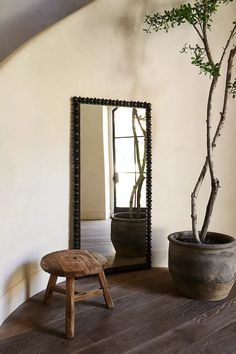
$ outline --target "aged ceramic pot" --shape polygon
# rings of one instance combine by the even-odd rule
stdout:
[[[208,232],[207,237],[207,243],[203,244],[193,243],[192,235],[191,231],[171,233],[168,237],[169,241],[169,270],[178,291],[188,297],[204,300],[213,301],[223,299],[227,297],[235,281],[236,263],[236,240],[230,236],[213,232]]]
[[[138,257],[146,255],[146,214],[141,212],[141,219],[129,218],[129,212],[122,212],[114,214],[111,218],[111,240],[114,247],[117,255],[131,257]]]

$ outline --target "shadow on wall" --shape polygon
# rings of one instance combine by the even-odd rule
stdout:
[[[39,269],[39,266],[37,262],[29,262],[22,265],[15,269],[9,277],[5,284],[4,294],[5,294],[7,300],[5,301],[4,308],[5,313],[3,314],[3,318],[5,317],[15,309],[15,305],[16,301],[20,298],[22,303],[31,296],[33,292],[32,290],[33,286],[32,285],[33,279],[32,279],[35,273],[38,273]]]
[[[76,11],[94,0],[21,0],[23,1],[15,0],[2,0],[0,4],[0,61],[4,60],[6,57],[21,45],[34,36],[53,24]]]
[[[147,57],[145,47],[145,43],[142,45],[140,45],[140,35],[144,27],[144,19],[149,7],[153,0],[144,0],[137,5],[137,0],[129,0],[125,3],[125,7],[122,13],[122,16],[114,18],[114,24],[119,37],[124,39],[123,42],[123,52],[122,56],[123,60],[122,62],[117,61],[118,65],[122,65],[123,66],[116,69],[125,73],[130,78],[131,84],[131,97],[136,97],[138,94],[140,82],[140,77],[143,73],[140,73],[140,64],[144,63]],[[130,9],[138,9],[135,11],[130,11]]]
[[[145,0],[139,1],[139,6],[137,6],[137,0],[127,0],[125,3],[125,7],[121,17],[114,17],[114,21],[116,32],[120,37],[125,39],[123,49],[122,62],[117,62],[123,67],[118,67],[117,70],[125,72],[132,82],[131,91],[131,97],[139,97],[139,88],[144,79],[146,84],[146,78],[142,76],[145,74],[139,71],[144,66],[145,62],[149,62],[151,53],[147,51],[148,34],[144,34],[142,41],[140,41],[140,35],[145,32],[142,30],[147,27],[144,22],[145,18],[145,15],[160,12],[170,7],[176,6],[180,4],[180,0]],[[137,11],[131,11],[131,9],[135,9]]]

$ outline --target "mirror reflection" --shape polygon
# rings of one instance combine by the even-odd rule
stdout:
[[[81,248],[98,252],[104,255],[108,261],[108,267],[119,267],[146,262],[146,133],[146,109],[140,108],[80,104],[80,190]]]

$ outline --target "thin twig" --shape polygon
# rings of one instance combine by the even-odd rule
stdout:
[[[206,52],[209,62],[212,66],[214,66],[214,62],[212,58],[211,51],[209,45],[207,33],[207,29],[206,24],[207,26],[206,17],[206,6],[207,0],[204,0],[204,4],[203,27],[203,37],[202,39]]]
[[[228,85],[231,80],[232,74],[232,69],[234,56],[236,55],[236,47],[232,49],[231,49],[228,60],[228,66],[226,74],[225,85],[224,94],[224,98],[222,112],[220,113],[221,117],[218,125],[216,129],[215,136],[214,136],[212,144],[213,148],[216,146],[216,142],[218,137],[219,137],[225,121],[226,112],[227,110],[227,106],[229,94]]]
[[[140,117],[138,115],[137,111],[134,107],[132,113],[132,125],[133,133],[134,137],[135,147],[137,158],[139,172],[139,176],[132,189],[132,190],[129,203],[129,210],[131,218],[133,217],[133,209],[134,199],[136,191],[137,191],[137,217],[141,216],[140,215],[140,202],[139,200],[141,196],[141,190],[144,179],[145,179],[144,174],[146,162],[146,132],[144,128],[142,126],[140,121]],[[136,118],[144,135],[144,149],[142,161],[142,163],[140,159],[140,151],[135,124],[135,120]]]
[[[194,29],[195,29],[202,41],[203,41],[203,36],[200,31],[197,27],[197,26],[193,24]]]
[[[220,68],[222,63],[228,47],[230,43],[236,32],[236,22],[231,32],[230,33],[228,40],[226,42],[226,46],[225,44],[224,49],[221,56],[219,63],[219,68]]]

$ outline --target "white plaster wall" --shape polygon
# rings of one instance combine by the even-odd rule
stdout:
[[[80,155],[81,159],[81,170],[80,174],[81,180],[81,203],[80,207],[81,211],[81,218],[85,220],[106,219],[106,210],[105,187],[105,165],[104,156],[103,119],[103,106],[85,105],[81,105],[81,112],[80,133],[81,141],[80,145],[81,153]]]
[[[155,266],[167,266],[167,234],[173,231],[190,228],[190,193],[205,156],[205,105],[209,79],[197,76],[197,70],[189,64],[189,57],[178,54],[182,46],[188,41],[195,41],[195,34],[186,26],[172,32],[148,35],[142,31],[144,14],[180,3],[176,0],[97,0],[40,35],[26,45],[0,67],[0,193],[1,197],[0,240],[1,257],[0,262],[1,275],[0,282],[0,322],[26,298],[44,287],[46,278],[40,270],[39,261],[42,255],[52,250],[67,247],[68,231],[70,104],[70,97],[74,95],[148,101],[152,103],[153,131],[153,262]],[[235,161],[236,109],[234,101],[231,107],[223,136],[216,151],[216,167],[222,186],[210,229],[235,235],[236,225],[236,178]],[[236,9],[235,3],[219,14],[219,23],[213,41],[220,40],[220,48]],[[202,200],[207,197],[207,188],[204,188]],[[220,110],[219,97],[216,102]]]

